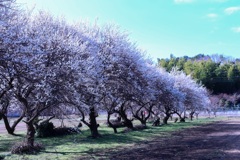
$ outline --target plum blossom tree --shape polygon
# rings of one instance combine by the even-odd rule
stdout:
[[[1,0],[3,1],[0,1],[0,43],[1,41],[0,48],[0,72],[1,87],[0,90],[0,100],[7,92],[7,91],[11,89],[12,88],[12,84],[13,78],[11,78],[10,71],[9,69],[8,71],[8,63],[12,63],[9,61],[8,62],[6,58],[7,54],[6,51],[7,49],[3,42],[4,41],[6,37],[5,34],[7,32],[5,32],[11,24],[9,22],[10,16],[11,18],[12,13],[9,7],[12,4],[5,0]]]
[[[148,80],[145,73],[146,61],[145,61],[141,50],[138,49],[135,44],[130,42],[128,38],[128,34],[120,31],[118,27],[111,25],[107,25],[101,30],[102,40],[99,45],[101,49],[98,54],[100,61],[102,62],[100,68],[102,69],[101,72],[103,82],[102,83],[101,92],[104,97],[105,102],[103,107],[107,110],[109,119],[111,114],[116,113],[121,117],[125,126],[129,128],[133,129],[132,120],[127,116],[130,112],[137,103],[133,104],[138,99],[142,98],[144,92],[148,85]],[[110,122],[108,122],[110,125],[111,126]]]
[[[15,102],[12,97],[12,90],[14,87],[15,80],[17,75],[16,74],[16,69],[20,64],[16,59],[15,51],[20,49],[17,46],[23,41],[19,42],[19,37],[21,36],[22,32],[19,31],[24,28],[28,18],[24,18],[25,14],[20,11],[16,6],[13,0],[1,0],[0,3],[0,84],[1,82],[0,89],[0,101],[2,102],[0,106],[0,119],[3,119],[6,128],[9,134],[14,134],[14,130],[17,125],[22,119],[24,115],[24,110],[20,116],[11,126],[7,117],[7,116],[12,108],[10,102]],[[19,106],[14,108],[19,110]],[[21,24],[19,23],[21,20]]]
[[[142,125],[146,125],[147,120],[149,119],[151,115],[155,114],[153,111],[158,104],[159,104],[158,97],[160,95],[161,91],[156,88],[156,82],[165,79],[162,79],[157,71],[155,66],[154,66],[150,63],[145,63],[142,69],[142,77],[141,77],[145,82],[146,83],[141,83],[141,86],[138,87],[142,89],[140,89],[135,91],[133,98],[133,105],[135,106],[129,106],[131,107],[131,111],[133,115],[133,117],[140,121]]]
[[[76,49],[74,53],[71,58],[70,64],[69,65],[71,69],[71,77],[68,82],[68,87],[64,89],[67,96],[67,103],[75,107],[81,116],[81,121],[87,126],[88,126],[91,132],[91,137],[96,138],[100,136],[98,130],[99,124],[97,124],[96,118],[98,115],[99,104],[102,98],[102,94],[99,94],[99,89],[101,82],[99,71],[100,67],[100,60],[99,62],[97,56],[99,49],[96,39],[99,35],[98,30],[98,26],[92,26],[86,22],[79,22],[78,24],[74,24],[73,28],[74,34],[74,41],[72,42],[75,46]],[[85,119],[88,114],[89,118],[89,121]]]
[[[27,136],[26,141],[29,146],[34,146],[34,140],[35,130],[32,122],[45,110],[51,107],[56,107],[65,100],[62,88],[66,87],[65,80],[70,71],[69,60],[69,53],[73,53],[69,46],[71,46],[72,38],[71,28],[68,28],[64,22],[54,18],[43,12],[40,12],[39,15],[35,16],[30,20],[27,16],[23,19],[28,19],[26,25],[22,25],[22,21],[19,21],[17,29],[11,30],[11,34],[15,38],[10,41],[4,41],[4,45],[12,47],[8,51],[12,61],[18,65],[14,65],[14,70],[15,78],[13,84],[13,94],[20,103],[25,113],[25,117],[24,121],[27,126]]]
[[[78,29],[84,36],[90,38],[86,40],[87,44],[84,53],[88,55],[83,59],[81,54],[76,55],[79,60],[75,66],[75,76],[77,80],[74,82],[73,86],[75,96],[69,96],[75,98],[71,100],[76,105],[82,116],[82,121],[91,129],[93,138],[98,136],[97,129],[98,126],[95,119],[98,110],[107,110],[109,119],[111,114],[118,113],[123,119],[126,126],[133,128],[132,122],[128,118],[126,113],[128,108],[128,105],[132,99],[133,91],[137,89],[138,77],[135,73],[140,72],[139,67],[139,63],[142,58],[135,46],[127,40],[127,35],[123,33],[116,27],[111,25],[107,25],[103,27],[99,27],[96,23],[94,26],[89,26],[85,27],[86,24],[81,24]],[[89,123],[85,121],[85,113],[89,113],[90,121]]]
[[[162,68],[158,67],[155,72],[156,72],[156,76],[153,87],[154,87],[156,93],[155,96],[158,103],[157,102],[156,108],[156,112],[161,111],[159,112],[164,113],[163,123],[166,124],[173,113],[174,115],[174,110],[179,107],[179,104],[181,104],[185,97],[185,95],[181,92],[175,87],[174,88],[175,79],[173,75],[167,72]]]
[[[220,108],[220,104],[221,100],[220,101],[221,97],[220,99],[219,95],[211,95],[210,97],[211,107],[208,108],[213,112],[213,113],[215,117],[217,116],[217,112]]]
[[[175,78],[175,80],[174,87],[178,88],[185,96],[184,102],[180,104],[180,107],[176,108],[175,107],[175,112],[179,117],[181,122],[185,122],[185,120],[186,114],[185,116],[186,111],[189,111],[191,120],[192,120],[194,112],[195,113],[198,109],[198,111],[202,110],[207,107],[208,107],[210,102],[206,88],[199,84],[193,79],[192,79],[190,75],[186,75],[183,71],[178,71],[177,68],[173,68],[171,72],[170,72]]]

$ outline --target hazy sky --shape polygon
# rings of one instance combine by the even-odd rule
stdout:
[[[202,53],[207,54],[223,54],[227,56],[240,57],[240,0],[17,0],[18,3],[22,3],[30,8],[35,4],[35,10],[42,9],[52,13],[57,16],[63,16],[69,21],[77,21],[81,19],[87,19],[92,22],[98,19],[99,23],[107,23],[112,22],[120,25],[123,30],[128,30],[132,41],[136,41],[138,45],[141,49],[146,50],[149,55],[154,58],[167,58],[171,53],[176,56],[181,56],[185,55],[192,56]]]

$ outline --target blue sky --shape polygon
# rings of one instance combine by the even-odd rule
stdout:
[[[98,19],[99,23],[107,23],[112,22],[120,25],[123,30],[127,30],[130,34],[130,37],[132,41],[136,42],[139,47],[147,52],[153,59],[160,58],[168,58],[172,54],[176,56],[193,56],[200,53],[209,54],[225,54],[223,55],[239,58],[240,50],[240,0],[17,0],[18,3],[26,4],[24,5],[29,8],[35,6],[35,10],[42,9],[52,13],[57,16],[64,16],[69,22],[87,19],[92,22]]]

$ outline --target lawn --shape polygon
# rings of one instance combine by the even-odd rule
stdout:
[[[41,143],[45,145],[45,150],[36,155],[15,155],[10,153],[11,146],[18,141],[22,141],[24,138],[24,134],[20,134],[20,136],[13,136],[4,134],[0,134],[0,158],[5,157],[4,159],[9,160],[7,159],[15,160],[23,159],[34,160],[50,160],[54,159],[59,160],[63,160],[76,159],[80,157],[89,159],[91,158],[98,158],[98,154],[99,155],[104,158],[104,155],[100,155],[102,150],[115,150],[122,149],[126,147],[131,147],[137,144],[146,142],[151,140],[160,136],[171,136],[171,133],[175,131],[181,130],[185,128],[194,127],[208,123],[209,123],[223,119],[221,118],[217,118],[213,119],[207,118],[201,118],[201,119],[193,121],[192,122],[188,121],[185,123],[173,123],[171,122],[167,125],[157,127],[153,127],[149,124],[147,129],[139,131],[134,131],[126,133],[120,132],[124,129],[117,129],[120,131],[118,134],[114,134],[112,129],[102,125],[99,128],[99,132],[101,133],[102,137],[98,139],[93,139],[89,137],[90,133],[89,130],[84,130],[79,134],[50,138],[37,138],[36,141]],[[104,152],[101,153],[104,154]]]

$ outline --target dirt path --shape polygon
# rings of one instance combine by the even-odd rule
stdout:
[[[115,152],[111,152],[105,153],[111,156],[108,158],[116,160],[119,159],[130,160],[134,159],[143,160],[172,160],[170,159],[177,160],[240,160],[240,120],[229,120],[227,121],[219,122],[195,128],[188,129],[180,132],[173,133],[171,137],[167,138],[159,138],[149,142],[136,146],[133,148],[125,149],[121,151]]]

